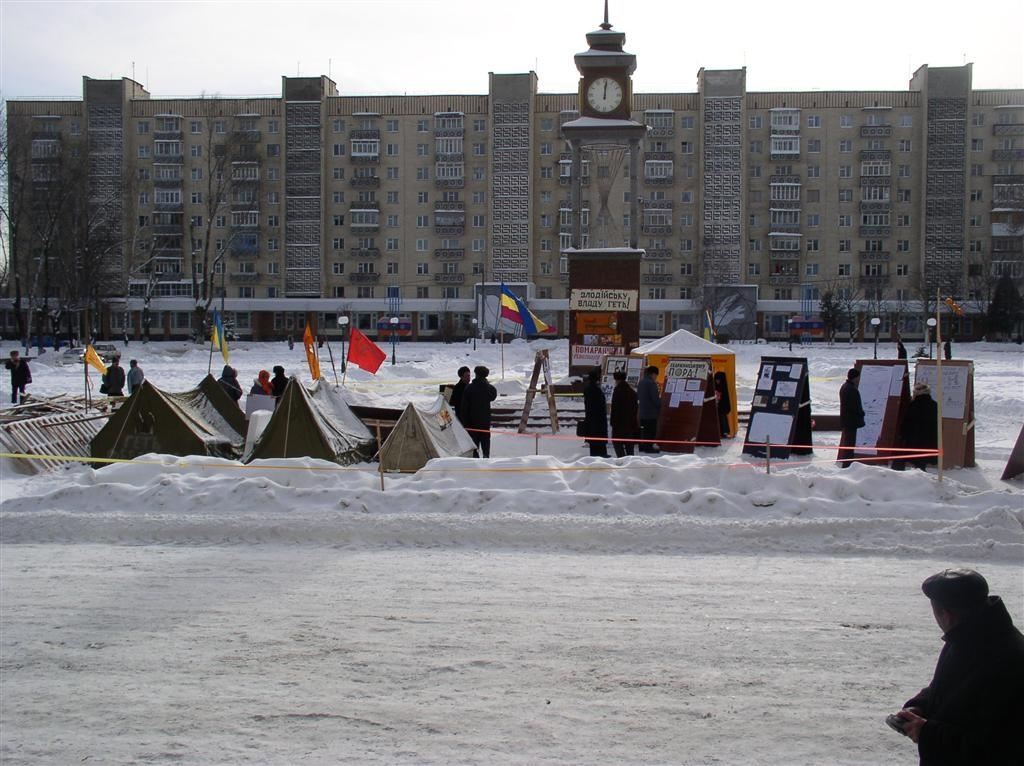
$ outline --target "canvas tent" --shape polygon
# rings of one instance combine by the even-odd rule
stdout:
[[[644,360],[644,367],[652,365],[659,367],[658,385],[663,388],[666,366],[670,360],[678,358],[710,358],[714,373],[721,371],[726,374],[732,406],[730,416],[730,431],[735,435],[738,431],[738,408],[735,365],[735,352],[706,340],[684,329],[679,329],[671,334],[637,347],[629,353],[634,357],[641,356]]]
[[[211,374],[207,374],[195,390],[175,395],[201,412],[204,417],[225,433],[236,432],[244,443],[247,426],[244,413],[237,404]]]
[[[390,435],[380,449],[379,456],[382,471],[416,472],[432,458],[457,456],[468,457],[474,453],[475,446],[469,434],[457,419],[444,397],[440,394],[431,406],[420,408],[410,403],[399,418]]]
[[[234,459],[240,454],[244,441],[243,433],[236,431],[207,394],[202,388],[180,394],[162,392],[147,379],[114,414],[92,440],[90,450],[92,457],[130,459],[149,452],[181,456],[196,455],[208,455]],[[217,392],[209,391],[215,398]]]
[[[348,406],[340,392],[320,378],[308,392],[294,376],[289,381],[270,420],[249,453],[243,458],[244,462],[260,459],[277,458],[310,457],[326,460],[343,465],[368,460],[373,456],[376,446],[375,438]]]

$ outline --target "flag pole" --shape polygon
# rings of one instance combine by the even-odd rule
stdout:
[[[504,338],[503,326],[499,326],[501,307],[505,286],[502,281],[500,284],[498,298],[496,306],[495,325],[494,329],[498,332],[500,345],[501,375],[501,379],[504,380],[504,347],[503,336]]]
[[[213,327],[211,323],[210,336],[210,344],[208,366],[208,375],[212,374],[212,357],[214,348],[213,339]]]
[[[91,409],[91,399],[89,390],[88,365],[83,356],[84,386],[86,410]]]
[[[333,357],[333,353],[328,339],[325,338],[325,342],[329,355],[331,365],[334,376],[336,381],[336,385],[339,385],[336,368]]]
[[[936,287],[936,338],[937,342],[936,365],[936,394],[938,427],[937,428],[937,452],[938,482],[942,483],[944,466],[943,445],[943,402],[942,367],[941,363],[942,357],[942,338],[941,334],[940,295],[939,289]]]

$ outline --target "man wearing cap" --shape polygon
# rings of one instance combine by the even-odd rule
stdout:
[[[466,387],[463,393],[460,408],[461,415],[460,420],[477,446],[479,457],[489,458],[491,418],[491,402],[497,398],[497,390],[488,381],[489,369],[481,365],[474,368],[474,379]]]
[[[847,374],[847,380],[842,386],[839,393],[840,403],[840,414],[841,436],[837,458],[843,468],[849,467],[854,456],[857,430],[865,425],[865,416],[858,388],[860,376],[860,370],[852,367]]]
[[[931,683],[908,701],[896,715],[903,721],[902,733],[917,742],[921,766],[943,766],[957,764],[998,766],[1024,763],[1024,740],[1019,727],[1024,718],[1024,636],[1015,626],[1001,599],[988,594],[988,584],[982,575],[971,569],[948,569],[925,579],[921,589],[929,599],[944,642]]]
[[[938,441],[938,405],[931,397],[929,385],[922,382],[915,385],[913,391],[913,398],[906,411],[901,426],[902,447],[919,452],[927,450],[936,450]],[[926,465],[937,463],[937,456],[911,458],[907,461],[924,471]],[[902,461],[894,461],[894,467],[899,468]]]

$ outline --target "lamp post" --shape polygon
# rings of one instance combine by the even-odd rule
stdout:
[[[787,319],[788,339],[788,343],[789,351],[792,352],[792,328],[793,320],[791,317]]]
[[[338,324],[341,329],[342,339],[342,347],[341,370],[343,374],[346,372],[346,350],[345,346],[346,340],[346,331],[350,321],[348,315],[339,315],[338,320]]]
[[[392,353],[391,364],[396,365],[396,334],[398,327],[399,319],[396,315],[389,318],[389,323],[391,331],[391,337]]]
[[[475,317],[471,319],[473,330],[473,350],[476,352],[477,348],[478,321]]]
[[[874,330],[874,360],[878,358],[877,354],[878,350],[878,339],[881,320],[877,317],[872,317],[870,322]]]
[[[929,317],[926,322],[928,329],[927,329],[929,345],[929,359],[932,359],[933,337],[934,329],[936,325],[936,319],[933,317]]]

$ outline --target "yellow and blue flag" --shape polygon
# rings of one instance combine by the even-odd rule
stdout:
[[[211,341],[213,346],[221,351],[225,364],[228,364],[229,354],[227,342],[224,333],[221,315],[216,310],[214,314],[211,333]]]

